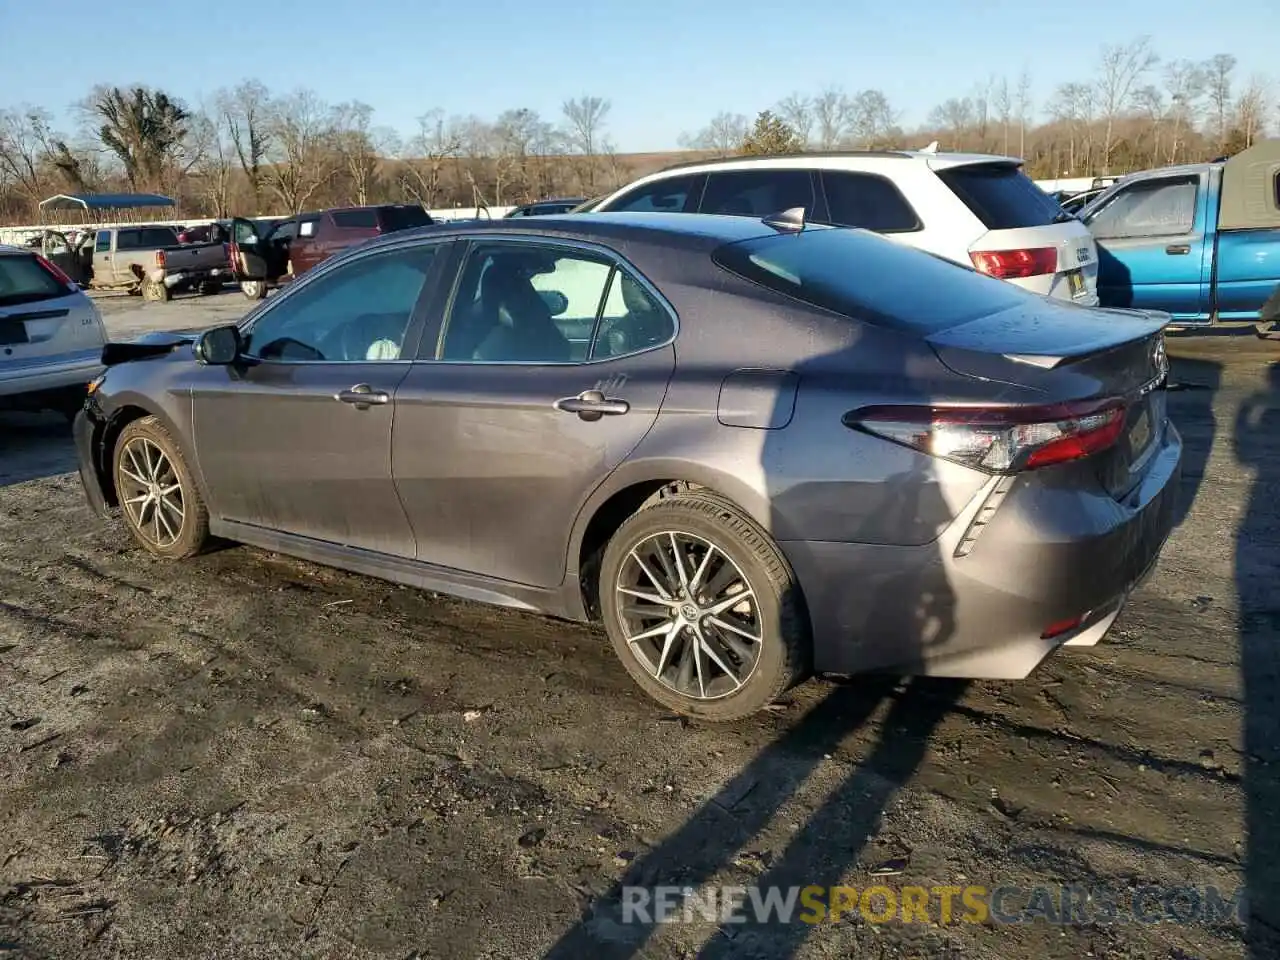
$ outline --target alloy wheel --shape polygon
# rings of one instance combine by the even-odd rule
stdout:
[[[618,615],[630,651],[654,679],[680,695],[700,700],[712,700],[732,694],[747,682],[758,663],[764,633],[755,590],[731,556],[707,539],[682,531],[665,531],[642,539],[630,550],[622,564],[615,587]]]
[[[173,545],[180,536],[185,518],[186,502],[181,481],[170,459],[160,446],[147,437],[134,437],[122,448],[117,466],[120,500],[138,534],[157,547],[164,548]]]

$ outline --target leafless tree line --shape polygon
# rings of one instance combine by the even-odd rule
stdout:
[[[246,81],[197,105],[187,105],[163,91],[144,86],[95,88],[73,111],[80,127],[75,135],[58,130],[49,111],[27,105],[0,111],[0,222],[31,222],[39,200],[61,192],[155,192],[176,198],[183,215],[227,216],[277,213],[344,204],[407,201],[433,208],[460,206],[500,206],[556,194],[594,195],[629,180],[629,172],[609,138],[610,101],[591,95],[566,100],[556,122],[528,109],[509,109],[493,120],[427,110],[407,136],[376,123],[372,106],[358,102],[328,104],[308,89],[275,96],[258,81]]]
[[[547,118],[530,109],[509,109],[494,118],[449,115],[442,109],[426,110],[413,131],[399,132],[376,123],[372,106],[358,102],[329,104],[307,89],[277,95],[251,79],[192,105],[146,85],[95,88],[73,111],[74,131],[59,130],[49,111],[29,105],[0,109],[0,222],[31,221],[39,200],[59,192],[159,192],[176,198],[184,216],[278,213],[325,206],[404,200],[431,208],[510,204],[553,195],[597,195],[663,163],[670,155],[618,155],[609,137],[610,101],[591,95],[565,100],[559,117]],[[1238,77],[1235,57],[1221,53],[1203,61],[1161,61],[1147,36],[1099,48],[1094,78],[1061,84],[1039,105],[1032,100],[1032,77],[1025,68],[1016,77],[990,75],[962,94],[944,99],[915,129],[904,128],[901,114],[882,90],[795,92],[756,116],[720,111],[704,128],[679,136],[681,147],[715,156],[776,150],[919,147],[937,139],[941,148],[1020,155],[1036,177],[1095,175],[1195,160],[1235,152],[1280,127],[1277,90],[1265,76]]]
[[[1025,158],[1029,172],[1037,178],[1098,175],[1206,159],[1238,151],[1267,135],[1269,126],[1280,128],[1279,94],[1271,79],[1257,74],[1240,81],[1234,56],[1220,53],[1204,61],[1177,60],[1162,62],[1147,36],[1124,43],[1103,45],[1098,52],[1094,79],[1060,84],[1042,105],[1033,103],[1031,74],[1025,68],[1016,77],[992,75],[932,108],[923,125],[908,131],[882,90],[869,89],[850,94],[833,87],[814,95],[795,92],[767,110],[770,120],[779,119],[788,127],[780,142],[793,140],[811,150],[923,147],[936,139],[941,149],[997,153]],[[721,156],[752,152],[751,122],[742,113],[720,112],[703,129],[682,136],[683,145]]]

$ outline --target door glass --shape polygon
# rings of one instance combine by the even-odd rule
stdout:
[[[587,359],[597,317],[614,268],[607,259],[581,250],[521,243],[490,243],[476,246],[469,254],[447,324],[442,359],[490,362],[569,362]]]
[[[608,211],[637,212],[682,212],[685,208],[689,193],[693,188],[696,177],[691,175],[666,178],[641,186],[619,198],[608,206]]]
[[[770,169],[765,170],[716,173],[709,176],[700,209],[701,213],[761,218],[800,206],[810,213],[815,209],[812,180],[808,170],[793,170]]]
[[[1121,191],[1089,220],[1089,227],[1096,238],[1112,239],[1182,235],[1190,232],[1194,224],[1198,181],[1195,177],[1146,181],[1133,185]]]
[[[286,294],[254,324],[248,334],[247,354],[263,359],[287,362],[295,361],[362,362],[399,359],[414,310],[438,246],[425,245],[359,259],[343,265]]]
[[[884,233],[917,230],[920,226],[920,221],[912,207],[890,180],[876,175],[846,172],[823,171],[822,176],[829,212],[829,222],[833,225],[862,228]]]
[[[645,288],[641,283],[625,271],[615,269],[601,316],[599,327],[591,355],[592,359],[617,357],[641,351],[665,343],[675,334],[675,325],[671,314]]]
[[[99,231],[96,238],[95,248],[95,252],[109,252],[111,248],[111,236],[109,231]]]

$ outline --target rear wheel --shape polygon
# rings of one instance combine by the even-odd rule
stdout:
[[[148,416],[128,424],[118,438],[114,454],[115,489],[130,532],[143,547],[153,554],[170,559],[183,559],[199,553],[209,541],[207,509],[176,443],[156,417]]]
[[[802,604],[792,573],[771,538],[732,504],[710,495],[688,495],[661,501],[636,513],[623,524],[606,547],[600,569],[600,599],[607,632],[620,659],[633,678],[651,697],[678,713],[711,721],[735,720],[758,712],[807,675],[810,662],[810,642]]]
[[[264,298],[266,294],[266,283],[261,280],[242,280],[240,283],[241,292],[250,300],[260,300]]]

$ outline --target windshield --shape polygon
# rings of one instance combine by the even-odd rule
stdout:
[[[768,236],[723,246],[713,254],[713,260],[724,269],[776,291],[821,308],[878,325],[925,334],[945,329],[1022,304],[1034,296],[1011,284],[980,274],[972,269],[861,230],[808,228],[797,234]]]

